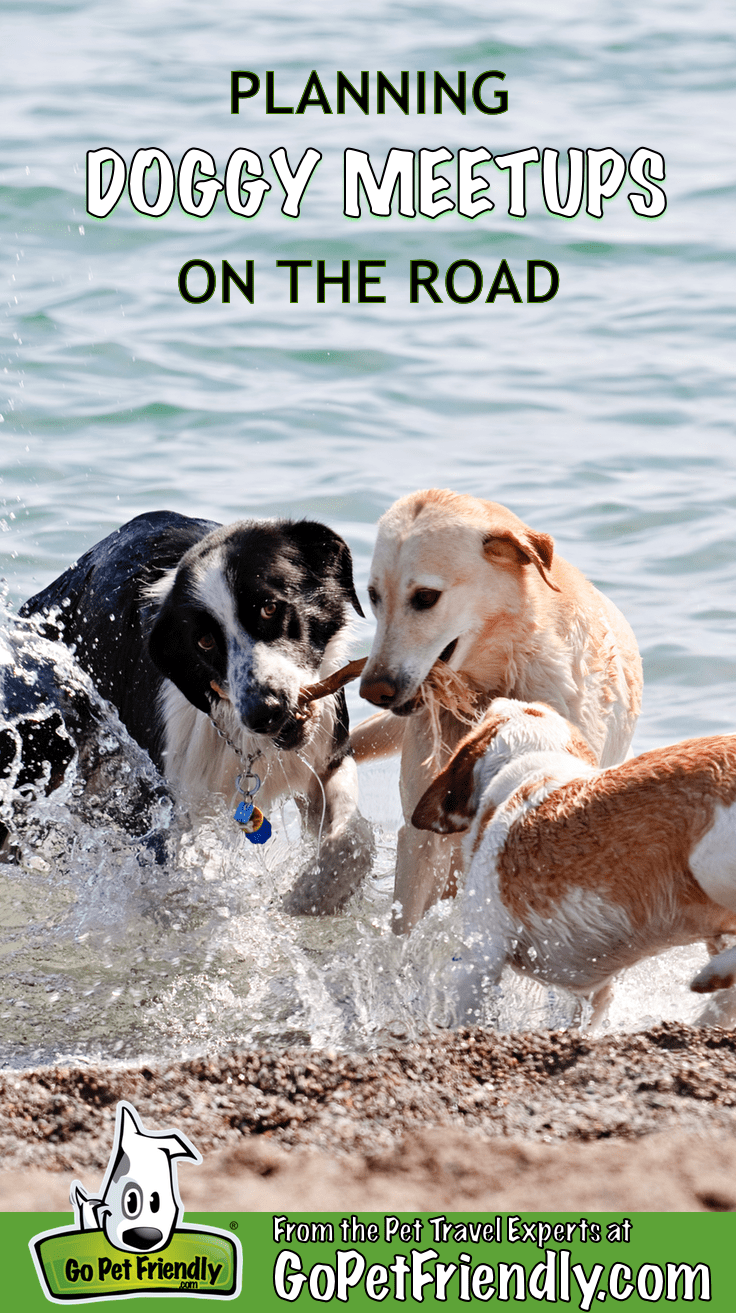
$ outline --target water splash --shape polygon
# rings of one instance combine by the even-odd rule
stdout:
[[[296,804],[289,799],[273,813],[274,838],[262,849],[248,845],[222,802],[194,832],[177,812],[160,776],[65,649],[45,638],[38,629],[7,617],[2,639],[4,775],[0,781],[0,820],[8,831],[0,862],[1,1062],[12,1067],[47,1062],[181,1057],[236,1046],[301,1045],[359,1051],[412,1039],[448,1023],[448,1001],[439,985],[460,941],[458,906],[449,901],[433,907],[409,938],[396,938],[389,927],[396,839],[394,830],[377,828],[377,854],[371,878],[342,915],[322,919],[287,917],[280,902],[311,853],[301,834]],[[686,986],[706,952],[691,948],[639,965],[618,987],[608,1023],[612,1029],[633,1029],[664,1017],[693,1018],[699,1005]],[[507,973],[480,1020],[503,1031],[572,1024],[576,1008],[570,997]],[[391,815],[396,772],[389,768],[368,782],[368,812]],[[24,751],[31,742],[35,753],[35,781],[24,780]],[[60,760],[46,760],[38,744],[58,750]]]

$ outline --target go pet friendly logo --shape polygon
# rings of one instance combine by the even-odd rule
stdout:
[[[236,1298],[241,1288],[242,1259],[239,1241],[227,1232],[214,1228],[177,1225],[184,1213],[177,1186],[176,1160],[182,1157],[201,1164],[202,1158],[185,1135],[173,1131],[153,1132],[145,1130],[133,1105],[121,1100],[117,1107],[114,1145],[99,1196],[90,1196],[78,1180],[70,1187],[76,1225],[46,1232],[31,1239],[30,1248],[45,1296],[54,1303],[75,1304],[105,1299],[157,1295],[190,1295],[197,1298]]]

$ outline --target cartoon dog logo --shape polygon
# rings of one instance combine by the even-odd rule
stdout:
[[[199,1164],[203,1159],[184,1134],[172,1131],[152,1132],[145,1130],[134,1107],[122,1100],[117,1106],[115,1141],[99,1196],[90,1196],[78,1180],[71,1185],[70,1198],[75,1211],[77,1228],[82,1231],[102,1229],[110,1244],[118,1250],[130,1252],[154,1252],[167,1247],[183,1210],[177,1183],[176,1159],[185,1158]]]

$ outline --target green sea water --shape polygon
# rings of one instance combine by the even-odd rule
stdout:
[[[419,486],[446,486],[503,502],[555,542],[627,614],[642,648],[647,689],[635,749],[736,727],[736,483],[734,453],[734,7],[709,2],[592,8],[576,3],[315,4],[30,2],[0,5],[3,112],[0,163],[0,232],[4,282],[0,409],[0,565],[12,607],[48,582],[90,545],[132,515],[159,507],[220,520],[279,514],[322,517],[349,540],[363,602],[377,517],[395,498]],[[54,823],[69,838],[64,859],[1,877],[4,1053],[11,1062],[58,1052],[129,1056],[298,1034],[323,1043],[365,1044],[432,1014],[424,989],[437,949],[429,930],[413,949],[396,947],[387,929],[397,805],[395,769],[366,771],[362,806],[383,829],[377,876],[359,909],[329,925],[305,926],[279,917],[277,893],[299,856],[294,838],[264,874],[216,837],[207,852],[194,838],[179,867],[151,891],[124,852],[110,865],[102,838],[61,812]],[[527,167],[526,218],[509,215],[509,174],[491,162],[480,167],[495,207],[472,221],[452,210],[435,219],[343,215],[343,155],[365,150],[379,173],[390,149],[449,151],[447,196],[458,202],[457,153],[482,147],[495,156],[523,150],[615,150],[627,160],[643,146],[664,156],[667,210],[656,220],[634,214],[629,177],[597,218],[549,214],[536,163]],[[157,146],[177,166],[190,148],[210,152],[221,180],[232,151],[244,147],[260,156],[270,189],[253,219],[233,215],[222,194],[203,220],[184,213],[177,198],[160,219],[136,213],[127,192],[105,220],[85,211],[86,154],[110,146],[130,165],[136,150]],[[622,997],[613,1024],[638,1024],[645,1015],[685,1015],[689,966],[670,958]],[[293,170],[310,147],[322,154],[296,220],[281,213],[284,192],[268,156],[283,146]],[[469,88],[486,70],[504,71],[509,110],[493,117],[476,112]],[[210,301],[191,305],[178,293],[179,272],[191,259],[211,264],[219,283]],[[484,291],[473,303],[451,300],[444,273],[456,261],[474,262]],[[533,305],[525,300],[529,260],[547,261],[560,273],[555,299]],[[558,1005],[513,985],[508,1022],[536,1024]],[[314,103],[299,114],[266,114],[266,72],[274,72],[274,105],[296,109],[314,70],[333,113]],[[454,87],[468,73],[465,115],[445,96],[442,115],[432,112],[435,69]],[[230,70],[255,70],[262,90],[230,114]],[[436,263],[440,303],[422,289],[411,304],[410,261]],[[234,288],[229,305],[221,300],[223,260],[243,277],[253,261],[254,304]],[[337,114],[337,70],[355,85],[369,72],[370,113],[349,98]],[[389,96],[378,114],[377,71],[400,90],[402,70],[409,74],[409,113]],[[318,261],[333,279],[350,260],[350,303],[334,282],[317,301]],[[358,302],[358,262],[385,261],[368,269],[383,302]],[[503,260],[522,295],[485,298]],[[276,261],[302,261],[298,304],[289,300],[289,272]],[[356,628],[355,652],[368,651],[372,627],[368,619]],[[417,112],[417,70],[426,72],[426,113]],[[473,267],[465,264],[454,286],[467,296]],[[359,720],[368,709],[351,690],[351,716]]]

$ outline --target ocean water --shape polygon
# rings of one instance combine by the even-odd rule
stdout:
[[[634,749],[736,728],[736,484],[734,454],[734,7],[716,3],[602,7],[563,3],[329,5],[59,2],[0,4],[3,107],[0,200],[4,289],[0,406],[0,565],[11,610],[114,527],[141,511],[163,507],[219,520],[282,514],[323,518],[349,540],[363,602],[377,517],[399,496],[419,486],[447,486],[504,502],[541,531],[619,605],[636,631],[645,664],[645,698]],[[226,827],[184,837],[177,860],[152,871],[122,836],[80,815],[71,785],[28,814],[22,865],[0,867],[0,1057],[17,1065],[61,1055],[134,1057],[272,1041],[364,1047],[432,1025],[441,1013],[432,982],[453,938],[453,908],[438,908],[407,944],[391,937],[388,922],[398,800],[392,763],[362,773],[362,807],[376,824],[380,848],[373,880],[345,915],[315,924],[283,918],[277,901],[305,855],[288,806],[269,853],[245,853]],[[485,163],[494,209],[471,221],[452,211],[436,219],[342,215],[342,152],[366,150],[378,171],[389,150],[483,148],[495,155],[527,149],[655,150],[665,158],[667,210],[655,220],[633,213],[628,178],[598,218],[548,214],[536,165],[528,166],[526,218],[508,214],[508,174]],[[221,180],[230,154],[242,146],[260,155],[271,188],[254,218],[234,216],[222,196],[203,220],[184,213],[177,199],[160,219],[136,213],[126,192],[107,219],[92,219],[85,210],[85,153],[110,146],[129,164],[138,148],[161,148],[175,164],[192,147],[211,153]],[[609,1024],[623,1027],[698,1011],[686,983],[705,952],[694,948],[642,965],[620,984]],[[507,114],[432,110],[431,74],[438,69],[451,85],[489,69],[506,72]],[[566,1018],[567,1001],[509,979],[497,1025],[546,1025]],[[544,304],[484,299],[502,259],[525,297],[527,260],[546,260],[559,270],[559,293]],[[268,156],[284,147],[293,170],[310,147],[322,155],[296,219],[280,213],[284,195]],[[296,107],[314,69],[334,113],[265,114],[266,71],[275,71],[275,105]],[[474,261],[483,273],[484,295],[463,305],[446,296],[443,273],[456,260]],[[204,304],[187,304],[176,284],[187,261],[208,261],[219,276],[216,294]],[[370,113],[335,111],[338,68],[358,87],[362,69],[370,71]],[[411,112],[376,112],[376,70],[399,87],[402,69],[410,72]],[[435,261],[442,301],[409,301],[409,260]],[[220,298],[223,259],[242,276],[253,260],[255,300]],[[256,71],[262,90],[230,115],[230,69]],[[371,269],[385,302],[358,304],[358,261],[385,260]],[[331,284],[317,302],[317,261],[334,277],[351,261],[351,303]],[[303,260],[298,304],[289,303],[287,271],[276,260]],[[427,113],[415,113],[416,70],[427,70]],[[369,620],[355,624],[355,654],[369,649]],[[437,168],[457,201],[454,161]],[[143,770],[131,745],[122,744],[124,762]],[[353,720],[369,710],[351,690]]]

